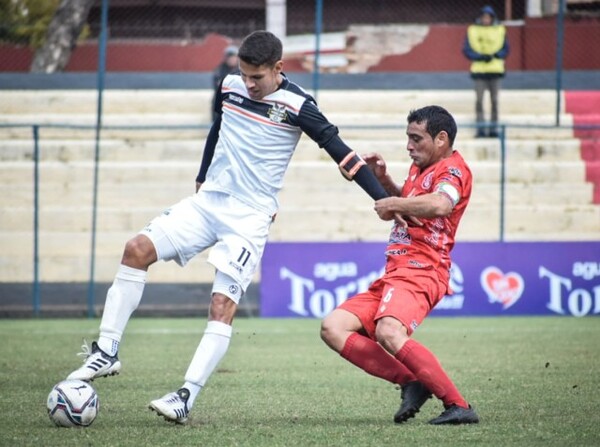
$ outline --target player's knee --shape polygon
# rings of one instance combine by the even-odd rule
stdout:
[[[229,297],[221,293],[213,293],[211,299],[209,314],[209,320],[214,321],[219,321],[231,325],[233,321],[237,307],[237,304]]]
[[[383,318],[378,321],[375,332],[375,336],[379,344],[383,346],[388,352],[395,353],[404,343],[408,338],[407,332],[400,322],[392,318]]]
[[[321,323],[320,332],[321,339],[326,343],[331,339],[335,330],[335,327],[332,323],[330,318],[329,317],[325,317],[322,321]]]
[[[327,340],[330,336],[331,327],[330,327],[326,317],[321,323],[321,339],[325,342],[327,342]]]
[[[331,314],[324,318],[321,323],[320,334],[321,338],[328,346],[337,351],[341,350],[342,341],[344,332],[343,328],[339,325],[334,316]]]
[[[386,324],[382,321],[379,321],[376,327],[375,334],[376,339],[379,343],[383,345],[386,340],[390,337],[392,331],[391,330],[390,326]]]
[[[123,255],[122,263],[128,266],[135,268],[145,269],[156,260],[156,255],[153,244],[148,238],[139,235],[129,240],[126,244]]]

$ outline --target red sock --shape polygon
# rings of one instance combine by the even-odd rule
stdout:
[[[456,387],[443,369],[435,355],[422,345],[410,338],[396,354],[395,358],[401,362],[412,371],[419,381],[423,384],[438,398],[443,401],[445,406],[449,406],[454,404],[467,409],[468,405]]]
[[[340,355],[345,359],[372,375],[392,383],[402,385],[417,379],[413,373],[404,365],[392,356],[377,343],[369,338],[354,332],[348,338]]]

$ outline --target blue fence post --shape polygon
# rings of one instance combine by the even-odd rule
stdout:
[[[100,135],[102,124],[102,103],[105,73],[106,46],[107,34],[108,12],[109,0],[103,0],[101,14],[101,26],[99,48],[97,86],[98,91],[97,110],[97,116],[95,134],[94,168],[93,191],[92,216],[92,229],[90,271],[90,277],[88,286],[87,309],[88,318],[93,318],[95,315],[94,307],[95,303],[95,268],[96,246],[97,209],[98,189],[99,160],[100,142]]]
[[[34,232],[33,251],[33,310],[34,316],[39,316],[41,304],[40,297],[39,270],[39,125],[33,125],[34,153],[34,211],[33,234]]]
[[[500,127],[500,191],[499,228],[499,238],[500,242],[504,242],[505,238],[505,201],[506,179],[506,125],[502,124]]]
[[[562,84],[562,68],[563,56],[564,34],[564,22],[565,0],[559,0],[557,19],[557,31],[556,54],[556,114],[555,125],[560,127],[561,98]]]
[[[314,58],[313,81],[313,88],[315,101],[317,101],[318,94],[319,88],[320,74],[319,70],[320,60],[320,41],[322,29],[322,18],[323,0],[316,0],[315,17],[315,51]]]

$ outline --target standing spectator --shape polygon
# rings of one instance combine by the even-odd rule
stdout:
[[[122,370],[118,354],[122,336],[132,314],[138,306],[142,297],[149,267],[159,260],[174,261],[183,266],[197,254],[211,248],[207,261],[216,268],[206,328],[179,389],[151,402],[149,407],[170,422],[185,423],[195,400],[227,351],[233,332],[232,325],[237,308],[259,265],[278,206],[277,196],[292,156],[303,133],[312,139],[331,157],[347,179],[354,181],[375,200],[389,196],[364,160],[343,142],[336,127],[322,114],[313,98],[283,74],[282,42],[268,31],[256,31],[244,39],[239,50],[239,72],[226,76],[217,95],[217,116],[208,135],[199,172],[196,178],[196,193],[182,200],[151,221],[144,229],[126,243],[122,259],[113,283],[108,291],[101,322],[98,341],[84,347],[84,365],[70,374],[67,378],[88,381],[117,374]]]
[[[213,121],[217,118],[216,107],[216,103],[222,80],[228,75],[239,71],[238,62],[238,47],[231,45],[224,50],[224,54],[222,62],[219,65],[213,72],[213,98],[211,103],[212,107],[211,109],[212,121]]]
[[[469,26],[463,48],[464,55],[471,61],[470,73],[475,85],[476,99],[476,116],[477,130],[476,137],[498,137],[498,96],[501,78],[505,76],[505,65],[504,61],[509,52],[509,46],[504,25],[499,23],[494,9],[490,6],[485,6],[481,10],[475,24]],[[489,126],[485,126],[483,103],[484,94],[487,89],[490,93],[491,105],[491,122]]]
[[[387,261],[384,275],[372,283],[366,292],[357,294],[338,306],[322,322],[321,335],[326,344],[348,361],[370,374],[401,386],[401,405],[394,417],[395,423],[402,423],[415,415],[432,394],[443,402],[445,409],[441,415],[429,421],[433,425],[478,423],[479,419],[475,411],[467,402],[442,367],[435,355],[423,345],[411,338],[412,334],[441,299],[450,292],[449,284],[450,254],[459,222],[469,202],[472,185],[470,169],[458,151],[452,149],[457,130],[455,120],[446,110],[438,106],[428,106],[411,112],[407,119],[407,150],[412,162],[404,184],[397,184],[387,170],[385,160],[378,154],[368,154],[363,157],[391,197],[381,199],[375,202],[375,211],[382,220],[395,220],[385,253]]]

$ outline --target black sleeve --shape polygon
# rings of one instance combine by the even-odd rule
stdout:
[[[224,80],[224,77],[219,80],[217,85],[216,85],[213,97],[213,116],[221,115],[222,111],[223,96],[222,91],[222,84]]]
[[[338,135],[339,132],[337,127],[330,123],[320,111],[314,102],[310,100],[306,100],[301,108],[297,118],[299,126],[302,130],[305,133],[323,149],[331,139]]]
[[[321,147],[324,148],[331,158],[338,164],[352,151],[342,140],[339,136],[337,127],[330,123],[320,111],[314,102],[306,100],[303,105],[298,116],[298,123],[301,129],[313,140]],[[358,171],[352,179],[372,198],[376,200],[389,196],[368,166],[364,165]]]
[[[196,182],[200,183],[204,182],[206,178],[206,174],[211,162],[213,157],[216,144],[218,140],[218,136],[220,128],[221,121],[221,117],[219,113],[210,130],[206,140],[201,164],[198,174],[196,178]]]

